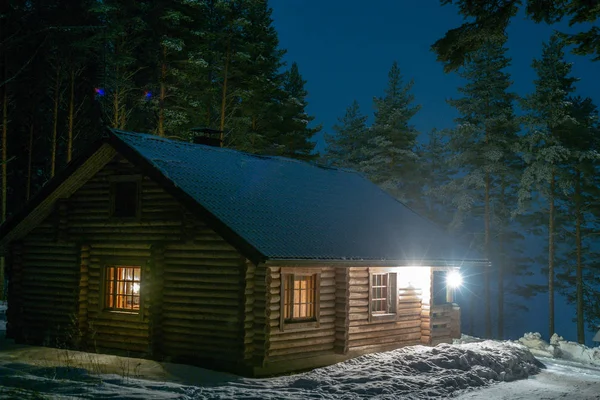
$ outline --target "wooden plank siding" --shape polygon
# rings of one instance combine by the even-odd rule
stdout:
[[[284,329],[280,326],[281,320],[280,316],[281,310],[281,272],[287,268],[268,267],[269,300],[267,310],[269,332],[266,355],[266,363],[273,363],[311,357],[333,354],[336,337],[336,273],[334,267],[325,267],[319,268],[320,274],[320,282],[318,290],[318,324],[299,324],[296,328],[293,323],[287,324]]]
[[[349,310],[348,349],[349,353],[361,353],[382,350],[416,344],[420,344],[421,336],[421,291],[417,289],[398,287],[398,299],[396,316],[393,320],[385,319],[369,318],[369,267],[351,267],[349,271]],[[402,274],[402,268],[389,269],[398,274]]]

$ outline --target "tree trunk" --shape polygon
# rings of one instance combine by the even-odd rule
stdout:
[[[69,110],[68,121],[68,130],[67,153],[67,163],[71,162],[72,156],[73,141],[74,119],[75,97],[75,72],[74,67],[71,67],[70,82]]]
[[[113,98],[113,116],[112,127],[118,129],[120,125],[120,119],[119,115],[120,107],[120,95],[119,88],[120,87],[116,86],[114,91]]]
[[[585,344],[584,308],[583,289],[582,242],[581,228],[582,224],[581,195],[581,172],[577,170],[575,188],[576,222],[576,291],[577,313],[577,339],[580,344]]]
[[[56,70],[56,76],[54,96],[53,119],[52,141],[51,156],[51,177],[54,177],[56,168],[57,149],[58,127],[58,110],[60,101],[60,70],[61,68],[59,63]]]
[[[555,171],[553,167],[551,174],[549,201],[549,211],[548,234],[548,283],[549,305],[549,338],[555,333],[554,297],[554,232],[555,228],[554,224],[555,202],[554,194],[555,190]]]
[[[498,327],[497,325],[498,335],[497,339],[503,340],[504,336],[504,270],[505,266],[504,247],[504,231],[505,225],[502,223],[499,230],[498,245],[498,256],[496,260],[496,266],[498,269]],[[506,184],[503,176],[501,183],[501,188],[499,202],[501,207],[505,207],[505,194]]]
[[[491,274],[489,263],[487,263],[485,267],[484,275],[485,321],[485,334],[486,338],[492,338],[491,308],[490,279],[490,272]],[[484,246],[485,252],[485,256],[488,261],[491,260],[490,253],[490,179],[490,175],[486,171],[485,182],[485,214],[484,218],[485,232],[485,241]]]
[[[227,45],[225,65],[224,68],[224,73],[222,93],[221,111],[220,120],[220,132],[221,130],[220,136],[221,148],[224,144],[224,134],[225,122],[226,102],[227,94],[228,74],[228,70],[230,61],[231,51],[231,37],[229,37]]]
[[[32,120],[29,133],[28,154],[27,180],[26,185],[26,200],[29,201],[31,196],[31,190],[32,170],[33,148],[34,126],[33,118]]]
[[[8,93],[6,85],[4,85],[3,90],[3,101],[2,134],[2,205],[1,224],[6,220],[7,212],[7,167],[8,159],[7,146],[8,124]]]
[[[166,76],[167,72],[166,57],[166,46],[163,45],[161,71],[160,89],[159,104],[158,129],[157,130],[158,136],[165,136],[164,122],[165,124],[165,109],[166,87]]]
[[[8,96],[7,83],[1,88],[3,89],[2,134],[2,210],[0,223],[4,223],[6,221],[7,211],[7,167],[8,159],[7,146],[8,124]],[[1,255],[0,260],[0,299],[5,300],[6,289],[5,284],[5,257]],[[4,60],[4,71],[3,78],[6,78],[6,67],[7,58],[5,55]]]

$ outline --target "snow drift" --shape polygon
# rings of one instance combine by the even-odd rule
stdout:
[[[550,339],[550,343],[543,340],[540,333],[535,332],[525,333],[522,338],[518,339],[518,342],[528,347],[533,354],[537,356],[568,360],[584,364],[596,366],[600,367],[600,348],[590,348],[584,345],[574,342],[563,340],[565,339],[555,333]]]
[[[340,398],[347,399],[375,398],[382,399],[402,399],[443,398],[500,381],[509,381],[525,378],[539,371],[539,363],[528,349],[519,343],[483,341],[456,345],[441,344],[435,347],[414,346],[383,353],[365,355],[334,365],[295,375],[264,379],[249,379],[188,366],[159,363],[147,360],[127,359],[137,366],[135,377],[116,374],[94,374],[76,365],[65,366],[47,361],[33,365],[36,359],[44,358],[40,352],[59,350],[37,348],[36,357],[23,362],[23,354],[9,356],[10,351],[0,353],[0,397],[37,398],[48,396],[52,398],[79,398],[144,399],[152,398],[205,399],[251,398],[272,399]],[[189,378],[184,382],[156,382],[172,380],[173,376],[143,373],[157,366],[171,372],[178,367]],[[103,364],[110,359],[114,364],[125,358],[94,354],[98,359],[97,364]],[[70,360],[76,359],[74,352],[70,352]],[[65,356],[53,356],[58,362]],[[150,375],[154,380],[141,379]]]

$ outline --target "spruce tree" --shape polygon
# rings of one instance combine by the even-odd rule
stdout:
[[[246,1],[245,22],[241,31],[241,50],[245,56],[240,95],[240,114],[233,134],[236,138],[236,147],[251,152],[263,152],[270,146],[270,142],[279,134],[280,122],[282,117],[281,111],[285,97],[283,90],[284,76],[285,72],[281,71],[284,64],[282,59],[285,53],[279,46],[278,38],[271,15],[272,11],[267,2],[250,0]]]
[[[359,104],[355,99],[352,104],[347,108],[343,117],[338,118],[338,123],[333,126],[334,134],[326,134],[325,139],[327,146],[325,158],[325,162],[333,166],[358,169],[364,158],[362,153],[368,140],[367,116],[361,113]]]
[[[418,147],[418,152],[420,161],[418,172],[423,184],[423,195],[421,201],[415,204],[415,210],[421,212],[432,220],[444,227],[448,227],[451,222],[451,217],[453,213],[453,206],[450,200],[455,194],[444,190],[454,178],[457,171],[457,169],[451,165],[452,152],[447,143],[448,132],[433,129],[428,136],[428,141],[424,144]]]
[[[450,132],[448,144],[454,154],[451,165],[459,170],[461,176],[454,180],[449,187],[457,195],[452,199],[458,211],[454,222],[456,226],[461,226],[465,220],[481,221],[483,226],[478,235],[481,239],[483,252],[486,258],[493,261],[492,242],[495,232],[492,222],[499,217],[494,212],[503,186],[502,177],[508,170],[507,161],[511,154],[511,146],[516,138],[518,128],[513,113],[513,102],[516,96],[508,90],[511,83],[509,75],[504,71],[511,61],[505,55],[506,50],[502,44],[487,43],[458,74],[469,82],[458,90],[464,97],[448,101],[460,114],[456,121],[458,126]],[[484,305],[485,337],[492,337],[491,300],[491,270],[489,266],[484,271]]]
[[[293,63],[288,71],[284,74],[283,81],[283,91],[284,95],[281,112],[282,119],[279,128],[279,133],[271,139],[272,147],[274,152],[279,155],[306,160],[314,159],[316,156],[312,152],[316,144],[311,141],[312,137],[321,130],[321,126],[311,127],[308,125],[315,119],[306,112],[307,102],[306,98],[308,93],[304,87],[306,82],[301,75],[297,63]]]
[[[375,113],[375,119],[370,131],[371,138],[364,150],[365,161],[361,162],[361,170],[375,183],[401,201],[409,203],[419,197],[419,187],[418,178],[414,173],[418,160],[416,152],[416,139],[419,134],[410,121],[419,110],[421,105],[414,105],[414,96],[411,92],[413,81],[404,84],[397,62],[394,62],[388,74],[388,83],[384,96],[374,99]]]
[[[541,58],[533,61],[532,66],[537,75],[534,92],[525,97],[522,102],[522,109],[527,113],[524,121],[528,131],[523,139],[521,151],[526,165],[522,178],[518,204],[522,207],[540,195],[548,206],[537,213],[545,219],[548,243],[547,248],[548,301],[549,311],[549,337],[555,333],[554,303],[555,281],[555,270],[557,219],[561,214],[557,213],[558,197],[569,186],[565,163],[571,156],[571,151],[561,139],[567,122],[571,120],[568,96],[575,90],[574,85],[576,79],[571,76],[571,64],[564,60],[564,51],[565,43],[555,34],[543,46]],[[537,224],[543,224],[543,220],[538,220]]]

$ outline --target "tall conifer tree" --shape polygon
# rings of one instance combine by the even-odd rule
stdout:
[[[542,196],[547,206],[537,213],[538,219],[533,223],[542,224],[545,219],[548,243],[547,249],[548,301],[549,310],[548,333],[551,337],[555,332],[554,306],[556,241],[558,200],[561,193],[568,188],[568,179],[564,165],[571,155],[571,151],[562,140],[567,122],[571,120],[568,96],[575,90],[574,85],[577,79],[571,76],[571,64],[564,60],[564,43],[557,35],[553,35],[543,46],[541,59],[534,59],[532,66],[537,75],[534,92],[525,97],[522,102],[522,108],[527,114],[524,120],[527,128],[527,134],[523,139],[522,152],[526,166],[522,177],[519,202],[521,207],[537,196]]]
[[[343,117],[338,118],[338,123],[333,126],[334,134],[325,134],[325,140],[327,144],[327,151],[325,157],[326,162],[334,166],[350,168],[359,168],[361,163],[364,159],[363,152],[368,140],[367,116],[361,113],[359,104],[355,99],[352,104],[347,108]]]
[[[384,96],[374,99],[375,113],[375,119],[371,129],[371,138],[365,149],[365,160],[361,164],[361,168],[372,181],[400,200],[409,203],[418,197],[418,178],[414,173],[417,163],[418,157],[416,153],[416,140],[418,133],[411,121],[421,107],[414,104],[414,96],[411,92],[414,81],[404,82],[398,64],[394,62],[388,74],[388,83]]]
[[[498,202],[497,196],[501,189],[501,175],[507,172],[507,159],[511,152],[510,147],[515,139],[518,127],[513,114],[513,102],[515,95],[509,92],[510,77],[504,70],[511,62],[505,55],[506,50],[501,44],[487,43],[458,74],[469,82],[458,90],[464,97],[448,101],[459,111],[460,117],[456,120],[458,127],[451,131],[448,144],[454,154],[452,163],[463,175],[452,183],[456,196],[453,200],[458,211],[455,223],[462,224],[466,219],[481,221],[483,226],[480,234],[484,256],[492,261],[492,242],[494,234],[492,223],[495,218],[494,209]],[[489,266],[484,270],[484,316],[486,337],[492,337],[491,296],[491,270]]]

